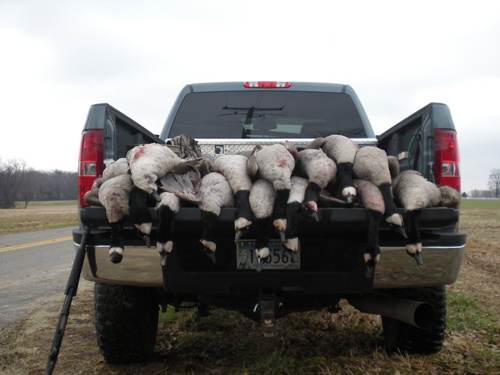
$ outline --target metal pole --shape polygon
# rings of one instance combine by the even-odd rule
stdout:
[[[54,337],[51,349],[49,353],[48,360],[45,372],[45,375],[51,375],[55,367],[64,334],[70,311],[71,302],[77,291],[86,251],[86,244],[90,229],[86,224],[83,229],[83,233],[79,249],[77,251],[67,284],[65,292],[66,296],[59,318]]]

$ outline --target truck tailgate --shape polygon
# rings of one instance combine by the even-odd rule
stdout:
[[[363,259],[368,223],[366,211],[361,208],[320,208],[320,222],[301,221],[299,236],[301,244],[301,270],[264,270],[260,273],[250,270],[237,270],[236,248],[233,241],[235,208],[226,208],[222,210],[217,227],[217,264],[213,265],[200,250],[199,238],[202,230],[202,222],[198,207],[182,208],[175,218],[175,231],[174,250],[168,257],[166,273],[169,288],[178,292],[229,293],[247,288],[276,287],[295,289],[310,293],[359,293],[381,288],[428,286],[448,284],[456,281],[467,235],[455,231],[459,215],[459,210],[447,208],[432,208],[424,210],[421,221],[424,266],[419,268],[405,250],[405,240],[382,224],[380,233],[381,259],[377,266],[373,280],[365,277],[365,264]],[[104,209],[100,207],[91,207],[81,211],[81,221],[92,226],[84,275],[86,279],[99,282],[162,287],[163,281],[159,257],[154,244],[156,240],[154,229],[151,238],[153,246],[148,249],[142,240],[136,236],[130,221],[126,223],[125,237],[127,245],[122,263],[116,265],[109,261],[108,251],[110,235]],[[75,244],[80,244],[81,230],[74,230],[73,235]],[[154,228],[157,224],[157,214],[151,207],[150,211]],[[248,239],[255,238],[255,232],[251,231],[244,237]]]

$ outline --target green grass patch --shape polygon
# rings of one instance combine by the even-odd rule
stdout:
[[[448,293],[447,297],[448,301],[448,306],[449,312],[447,328],[452,331],[463,332],[470,330],[482,331],[494,335],[500,333],[500,313],[486,308],[473,297],[457,294]]]
[[[499,349],[500,345],[500,313],[496,310],[487,308],[474,298],[460,294],[456,294],[448,293],[447,297],[448,301],[448,309],[447,328],[448,332],[451,336],[450,341],[454,342],[454,349],[458,352],[463,353],[464,362],[461,367],[467,368],[470,373],[497,373],[493,369],[499,370],[498,360],[500,357]]]
[[[460,204],[460,208],[463,209],[475,209],[496,210],[500,210],[500,199],[462,199]]]

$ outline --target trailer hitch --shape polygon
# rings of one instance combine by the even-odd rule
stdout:
[[[260,294],[258,301],[254,308],[254,313],[259,314],[260,327],[264,337],[273,337],[276,329],[275,325],[276,321],[276,311],[277,301],[275,295],[264,295]]]
[[[86,245],[90,230],[89,226],[85,225],[83,229],[83,233],[80,245],[76,253],[75,257],[65,291],[66,296],[59,318],[53,340],[51,349],[49,353],[46,369],[44,375],[51,375],[55,367],[68,319],[70,311],[71,302],[77,291],[82,269],[86,251]]]

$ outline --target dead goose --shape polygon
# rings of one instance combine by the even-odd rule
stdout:
[[[353,182],[356,189],[358,198],[368,214],[368,240],[364,255],[364,259],[367,266],[366,276],[370,279],[373,275],[374,269],[376,264],[380,258],[379,233],[380,222],[385,212],[385,204],[381,193],[377,186],[370,181],[365,180],[355,179]]]
[[[222,174],[215,172],[211,172],[203,177],[201,181],[199,191],[200,199],[199,206],[204,226],[202,237],[200,241],[204,247],[206,253],[214,264],[215,262],[216,240],[216,222],[222,207],[232,207],[235,203],[235,199],[230,186],[227,180]]]
[[[167,255],[170,254],[173,248],[173,239],[174,235],[173,226],[173,219],[175,214],[179,211],[180,205],[180,198],[174,194],[169,192],[163,192],[159,195],[160,201],[156,205],[156,210],[158,214],[157,243],[155,244],[160,255],[161,263],[162,268],[166,265]]]
[[[298,176],[293,176],[291,179],[291,189],[289,198],[287,202],[287,227],[285,234],[286,239],[283,243],[284,247],[291,252],[293,263],[298,261],[297,253],[299,245],[298,234],[297,232],[298,222],[302,207],[302,203],[305,199],[305,195],[309,184],[308,180]]]
[[[294,145],[289,142],[286,142],[263,147],[258,145],[254,149],[247,162],[247,171],[250,176],[256,176],[258,172],[260,177],[272,183],[276,193],[276,197],[273,209],[273,225],[280,235],[283,242],[285,239],[284,235],[287,224],[286,213],[286,205],[290,192],[291,184],[290,179],[295,166],[295,162],[297,155],[297,150]]]
[[[331,135],[324,138],[318,138],[312,141],[305,149],[313,149],[322,148],[325,153],[336,163],[337,169],[337,177],[340,187],[342,196],[346,201],[347,203],[352,204],[356,196],[356,190],[353,185],[353,165],[356,153],[360,147],[356,143],[349,138],[341,135]]]
[[[408,217],[408,239],[406,247],[407,253],[414,258],[419,266],[423,266],[422,255],[422,246],[419,228],[420,217],[424,208],[437,206],[441,204],[442,197],[440,189],[434,184],[428,181],[418,172],[414,170],[407,170],[395,177],[393,181],[393,188],[396,201],[403,207]],[[450,193],[447,189],[443,189],[444,194]],[[451,203],[449,200],[445,203]]]
[[[317,221],[319,220],[317,215],[318,211],[317,204],[321,190],[326,188],[329,184],[333,184],[336,177],[337,167],[334,161],[326,155],[322,149],[304,149],[298,153],[298,157],[294,173],[301,177],[308,179],[308,184],[302,204],[302,208],[303,212],[306,217],[312,217]]]
[[[225,176],[236,198],[235,233],[235,243],[240,239],[242,235],[248,231],[252,223],[252,214],[249,201],[249,197],[252,186],[252,181],[246,170],[247,157],[240,155],[222,155],[217,158],[213,165],[213,170],[220,173]]]
[[[273,186],[269,181],[262,179],[258,179],[252,186],[249,196],[249,201],[251,209],[255,217],[258,230],[255,245],[255,253],[257,260],[257,270],[259,273],[262,269],[264,261],[270,254],[269,246],[269,242],[271,226],[271,220],[276,193]]]
[[[114,263],[121,263],[124,251],[123,240],[123,220],[129,213],[129,195],[133,187],[131,176],[127,174],[123,174],[109,179],[100,186],[98,193],[99,200],[105,209],[107,218],[111,226],[111,242],[109,250],[110,261]]]
[[[397,208],[393,200],[390,169],[387,155],[385,151],[376,147],[371,146],[367,146],[359,149],[356,154],[353,166],[353,172],[356,178],[373,182],[379,189],[384,199],[385,211],[384,217],[386,222],[396,231],[406,238],[406,234],[404,230],[404,224],[402,216],[398,213]]]

